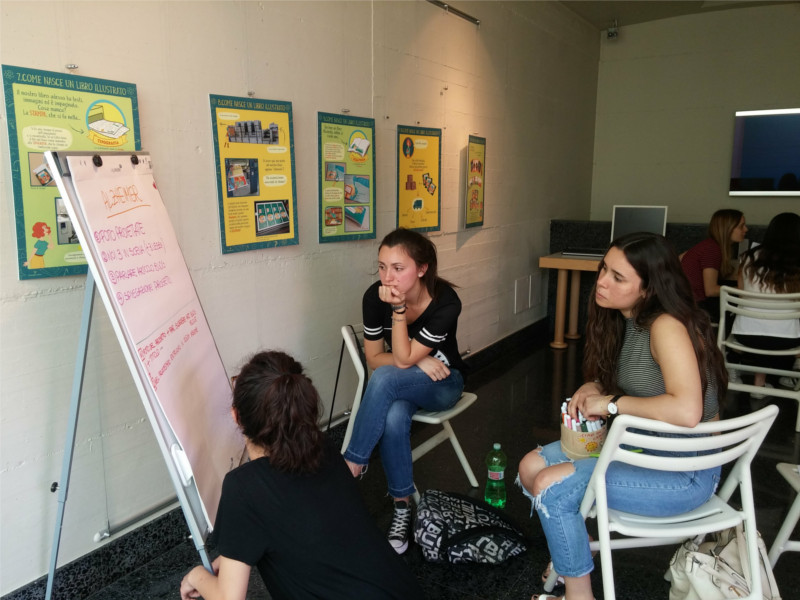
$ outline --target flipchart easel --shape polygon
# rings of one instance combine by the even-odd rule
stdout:
[[[46,156],[89,264],[74,373],[68,427],[60,484],[54,483],[50,490],[59,492],[57,513],[46,594],[47,600],[51,598],[67,498],[95,292],[102,299],[158,442],[195,545],[207,570],[212,568],[204,545],[212,529],[224,474],[239,464],[244,456],[244,441],[228,414],[230,403],[230,384],[152,174],[152,164],[147,153],[46,152]],[[213,435],[213,453],[204,441]]]

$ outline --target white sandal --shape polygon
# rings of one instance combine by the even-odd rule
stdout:
[[[553,564],[552,561],[549,561],[547,567],[543,572],[541,578],[543,583],[546,582],[553,568]],[[556,585],[565,585],[565,581],[562,575],[557,575]]]

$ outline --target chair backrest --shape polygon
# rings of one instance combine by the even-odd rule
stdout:
[[[365,391],[369,372],[365,355],[362,348],[363,330],[363,326],[359,324],[354,325],[346,325],[342,326],[341,331],[344,343],[358,378],[358,383],[351,408],[352,414],[356,414]],[[348,444],[351,437],[355,419],[349,418],[342,446],[342,452],[344,452]]]
[[[718,346],[723,353],[725,346],[741,350],[746,348],[747,352],[764,355],[783,356],[798,354],[798,349],[776,350],[765,350],[748,347],[727,339],[727,331],[725,325],[729,313],[765,320],[794,320],[800,318],[800,293],[783,294],[752,292],[726,286],[722,286],[720,290],[720,324],[718,332]]]
[[[706,469],[736,461],[730,476],[718,494],[726,501],[739,480],[745,479],[749,481],[749,466],[778,413],[778,406],[769,405],[754,413],[734,418],[702,423],[693,428],[681,427],[662,422],[629,415],[622,415],[615,417],[595,468],[598,481],[592,478],[594,486],[604,487],[606,469],[611,462],[618,461],[649,469],[689,472]],[[632,451],[628,447],[679,453],[699,453],[698,455],[682,456],[664,456]],[[667,437],[647,435],[647,431],[667,434],[690,435],[693,437]],[[589,508],[594,501],[594,495],[588,492],[583,502]],[[595,489],[591,484],[589,490]]]
[[[369,372],[365,355],[363,349],[363,326],[360,324],[343,326],[341,330],[344,342],[350,356],[359,378],[358,393],[361,397],[365,391]]]

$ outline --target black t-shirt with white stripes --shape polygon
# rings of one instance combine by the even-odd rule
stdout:
[[[436,296],[421,315],[412,323],[407,323],[409,337],[432,349],[430,354],[451,368],[458,369],[466,380],[466,366],[460,356],[456,336],[458,319],[462,307],[460,299],[451,286],[440,283]],[[390,305],[380,300],[378,290],[381,281],[377,281],[366,290],[363,299],[363,319],[365,339],[375,341],[384,339],[391,350],[392,309]]]

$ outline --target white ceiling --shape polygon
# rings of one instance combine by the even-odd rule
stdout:
[[[743,0],[677,0],[673,1],[653,0],[618,1],[614,0],[561,0],[562,4],[601,30],[608,29],[616,20],[619,27],[679,16],[720,10],[724,10],[768,4],[799,3],[795,0],[763,0],[759,1]]]

